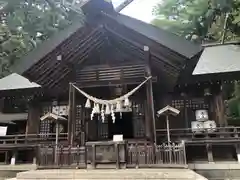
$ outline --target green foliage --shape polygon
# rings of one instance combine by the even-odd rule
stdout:
[[[234,92],[232,97],[228,102],[228,115],[231,119],[235,119],[240,120],[240,83],[237,83],[237,81],[234,85]]]
[[[239,39],[240,31],[240,0],[165,0],[160,4],[159,4],[154,8],[153,12],[157,17],[152,23],[157,26],[168,30],[174,33],[185,37],[190,40],[197,40],[201,42],[213,42],[220,41],[222,35],[226,13],[231,13],[230,17],[228,21],[228,29],[226,37],[226,40],[235,40]]]
[[[10,67],[15,63],[21,59],[26,53],[30,51],[34,48],[40,43],[47,39],[57,32],[64,29],[72,23],[72,20],[81,15],[69,10],[67,8],[61,7],[60,0],[0,0],[0,22],[1,20],[0,29],[0,77],[5,75],[10,72]],[[81,17],[78,19],[82,19]]]

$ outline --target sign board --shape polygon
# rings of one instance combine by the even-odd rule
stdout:
[[[118,142],[123,141],[123,135],[113,135],[113,140],[114,142]]]
[[[7,132],[7,126],[0,126],[0,136],[6,136]]]

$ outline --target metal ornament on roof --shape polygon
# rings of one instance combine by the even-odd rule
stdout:
[[[84,96],[87,98],[85,105],[85,108],[91,108],[91,101],[94,105],[91,113],[91,120],[93,120],[93,119],[96,114],[101,116],[102,122],[106,121],[105,120],[105,115],[111,115],[113,123],[116,121],[115,112],[123,112],[123,106],[127,108],[129,108],[131,105],[129,98],[131,96],[139,89],[150,79],[151,79],[151,75],[150,77],[147,77],[145,81],[144,81],[139,85],[135,88],[126,94],[118,98],[111,100],[107,100],[99,99],[95,97],[91,96],[73,84],[72,85],[74,88]],[[100,107],[101,105],[101,109],[100,111]]]

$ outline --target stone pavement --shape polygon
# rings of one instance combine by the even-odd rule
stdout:
[[[191,170],[187,169],[127,169],[115,170],[111,169],[83,170],[54,170],[34,170],[23,172],[17,174],[17,180],[64,180],[89,180],[93,179],[104,180],[152,180],[156,179],[161,180],[206,180],[208,179],[198,174]]]

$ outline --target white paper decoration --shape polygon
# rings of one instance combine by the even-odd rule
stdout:
[[[109,105],[107,103],[105,113],[107,115],[111,114]]]
[[[124,106],[127,107],[131,106],[130,105],[130,102],[128,98],[126,98],[124,102]]]
[[[91,108],[91,103],[89,99],[87,99],[85,106],[85,108]]]
[[[100,109],[99,104],[96,104],[95,107],[95,113],[98,114],[100,113]]]
[[[116,112],[121,112],[122,111],[122,107],[121,102],[117,102],[116,107]]]

